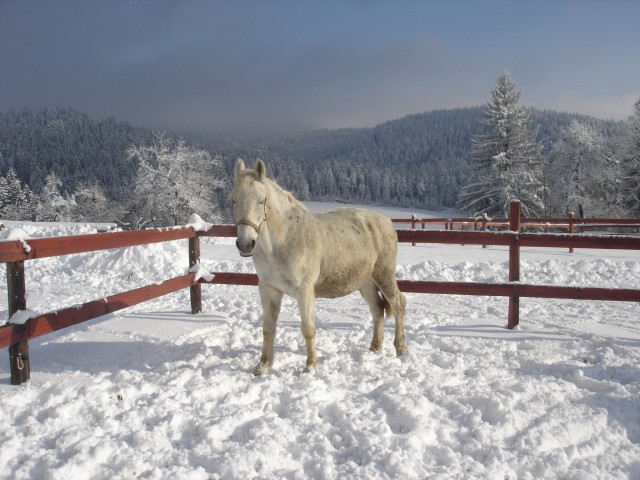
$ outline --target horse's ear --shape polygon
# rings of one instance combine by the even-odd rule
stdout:
[[[257,158],[256,161],[255,168],[257,180],[261,181],[265,178],[266,174],[266,167],[264,163],[261,159]]]
[[[245,167],[244,161],[242,159],[238,158],[234,169],[234,177],[236,180],[239,176],[241,172]]]

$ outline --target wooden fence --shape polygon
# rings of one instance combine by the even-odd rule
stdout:
[[[521,217],[521,229],[525,230],[530,229],[542,230],[546,232],[555,231],[565,231],[569,233],[580,233],[590,230],[607,229],[628,230],[640,235],[640,219],[583,218],[576,218],[572,213],[565,217],[531,218]],[[428,226],[440,227],[446,230],[486,230],[490,228],[501,229],[508,229],[510,224],[510,218],[490,218],[486,216],[475,218],[419,218],[415,215],[410,218],[396,218],[391,221],[397,225],[410,225],[414,231],[419,225],[423,230]]]
[[[616,219],[594,218],[576,218],[572,212],[566,217],[531,218],[521,217],[520,230],[541,230],[547,233],[551,231],[565,231],[570,234],[577,233],[582,233],[589,230],[601,230],[605,229],[628,230],[640,235],[640,219]],[[486,231],[490,229],[510,229],[510,218],[490,218],[485,215],[477,218],[419,218],[414,215],[409,219],[391,219],[395,225],[410,225],[413,231],[420,225],[423,231],[427,226],[441,227],[445,230],[461,230]],[[570,252],[573,252],[573,247],[570,247]],[[484,244],[483,249],[488,245]]]
[[[520,247],[541,247],[619,249],[640,250],[640,237],[530,233],[521,233],[520,204],[514,201],[511,205],[508,231],[497,232],[462,230],[398,230],[399,242],[492,245],[509,246],[509,283],[490,284],[484,283],[398,280],[399,287],[403,292],[437,294],[497,296],[509,297],[508,327],[513,328],[519,324],[519,298],[526,297],[639,302],[640,290],[536,285],[520,284]],[[258,277],[254,274],[215,272],[212,280],[197,279],[193,273],[61,310],[36,316],[21,324],[10,323],[0,327],[0,348],[8,347],[12,384],[17,385],[27,381],[30,376],[28,340],[189,287],[192,313],[201,312],[201,284],[258,285]],[[119,232],[28,240],[29,252],[20,241],[0,241],[0,262],[6,263],[8,292],[9,317],[26,308],[26,294],[24,262],[42,258],[184,239],[188,241],[190,267],[199,262],[200,250],[199,238],[203,236],[216,237],[234,237],[237,231],[233,225],[216,225],[205,232],[197,232],[188,227],[127,232]]]

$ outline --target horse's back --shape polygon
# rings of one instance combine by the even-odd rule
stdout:
[[[388,248],[392,245],[397,245],[397,239],[395,231],[391,222],[388,218],[371,211],[360,208],[340,208],[316,216],[325,231],[331,235],[343,236],[349,240],[354,240],[363,242],[374,241],[382,248]]]

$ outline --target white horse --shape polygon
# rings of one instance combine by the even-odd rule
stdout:
[[[404,331],[405,297],[398,289],[396,278],[397,235],[389,219],[363,209],[345,208],[318,215],[311,214],[302,203],[267,177],[263,160],[257,159],[254,169],[246,169],[243,161],[239,159],[235,165],[234,184],[231,195],[237,232],[236,246],[243,257],[252,257],[259,279],[259,290],[263,311],[263,349],[259,363],[254,370],[255,375],[265,374],[273,364],[275,331],[283,295],[287,294],[297,300],[301,316],[302,330],[307,349],[306,371],[316,368],[318,362],[315,347],[315,298],[339,298],[358,290],[366,301],[373,318],[374,330],[370,350],[377,351],[382,347],[384,314],[392,312],[395,318],[395,335],[394,344],[398,357],[407,351]]]

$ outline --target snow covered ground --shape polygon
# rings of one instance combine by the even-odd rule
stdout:
[[[260,354],[261,336],[259,297],[255,287],[203,286],[204,314],[190,316],[188,291],[180,292],[31,341],[32,380],[21,387],[9,386],[8,359],[0,360],[0,479],[190,478],[199,479],[234,478],[368,478],[577,479],[640,478],[640,304],[630,303],[521,299],[521,329],[506,331],[507,299],[408,294],[407,331],[409,355],[394,357],[392,320],[387,322],[384,352],[367,351],[372,331],[366,306],[358,295],[317,302],[317,344],[321,368],[310,374],[302,373],[306,353],[294,301],[285,299],[278,331],[276,361],[272,374],[257,378],[250,373]],[[187,273],[187,246],[185,241],[27,262],[28,307],[42,313]],[[529,283],[640,288],[640,252],[587,250],[527,249],[522,254],[522,278]],[[398,261],[398,278],[490,282],[507,281],[507,249],[441,245],[401,246]],[[209,270],[253,272],[252,262],[239,258],[231,239],[203,239],[203,263]],[[82,225],[24,225],[31,237],[88,233],[93,229]],[[6,286],[0,285],[0,319],[6,318]],[[384,210],[390,216],[407,216],[407,212]]]

